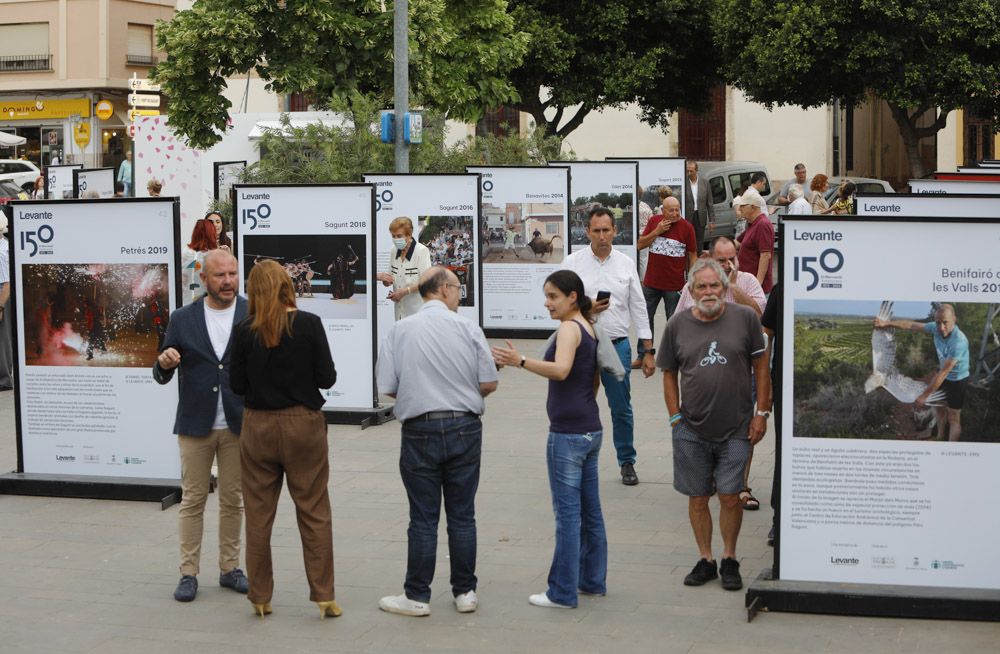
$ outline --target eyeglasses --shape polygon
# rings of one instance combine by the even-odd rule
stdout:
[[[450,283],[447,282],[442,285],[445,286],[452,287],[457,289],[461,289],[461,285],[460,284]]]

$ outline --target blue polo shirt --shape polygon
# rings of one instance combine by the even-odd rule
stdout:
[[[932,335],[939,362],[943,364],[946,360],[955,359],[956,363],[947,376],[947,380],[956,381],[969,377],[969,348],[968,339],[956,325],[947,338],[942,337],[934,322],[924,323],[924,331]]]

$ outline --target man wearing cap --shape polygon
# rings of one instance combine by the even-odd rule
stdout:
[[[747,222],[747,230],[737,238],[739,269],[755,275],[765,294],[769,293],[773,285],[772,274],[772,256],[774,249],[774,229],[768,217],[766,204],[762,196],[755,189],[749,188],[743,194],[734,200],[734,205]]]

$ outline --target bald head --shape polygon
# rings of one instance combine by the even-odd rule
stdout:
[[[456,311],[461,299],[459,280],[453,272],[442,266],[433,266],[420,275],[419,286],[419,292],[424,301],[437,300],[446,304],[450,310]]]
[[[217,249],[207,252],[204,259],[204,266],[200,276],[206,291],[206,302],[212,309],[223,310],[232,305],[236,298],[236,291],[238,280],[238,262],[229,252]]]
[[[662,203],[663,215],[668,218],[672,222],[677,220],[680,218],[681,206],[679,201],[676,197],[670,196],[671,197],[664,198]]]
[[[945,303],[940,305],[935,313],[935,322],[937,330],[943,338],[948,338],[956,326],[956,314],[953,305]]]
[[[226,266],[237,263],[235,258],[229,251],[218,249],[207,251],[204,260],[204,269],[206,274],[216,267],[221,266]]]

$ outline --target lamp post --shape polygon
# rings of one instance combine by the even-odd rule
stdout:
[[[408,111],[408,0],[395,0],[394,7],[394,139],[395,172],[400,173],[409,173],[409,146],[404,140],[404,124],[405,116]]]

